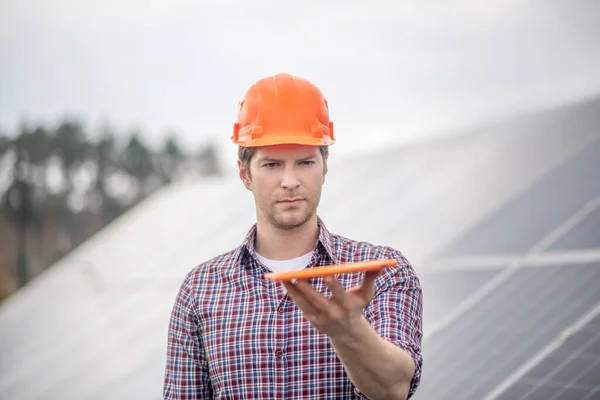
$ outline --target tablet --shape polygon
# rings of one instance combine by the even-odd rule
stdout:
[[[278,281],[303,280],[311,278],[362,271],[377,271],[389,266],[397,266],[397,260],[393,259],[378,259],[362,262],[358,262],[314,267],[296,271],[291,271],[276,273],[267,273],[263,276],[270,281]]]

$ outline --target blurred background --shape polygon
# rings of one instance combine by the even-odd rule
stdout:
[[[238,245],[255,219],[252,198],[236,177],[236,148],[230,140],[238,100],[252,81],[281,71],[311,79],[327,96],[336,132],[320,213],[330,231],[354,238],[398,247],[414,265],[424,289],[424,372],[417,399],[600,399],[600,3],[591,0],[518,2],[514,1],[355,2],[191,1],[89,0],[75,4],[61,0],[3,0],[0,7],[0,399],[104,399],[161,398],[168,317],[178,288],[185,274],[198,263]]]

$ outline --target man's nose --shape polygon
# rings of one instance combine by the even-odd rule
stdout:
[[[285,188],[295,188],[299,186],[299,181],[294,166],[286,166],[283,173],[281,185]]]

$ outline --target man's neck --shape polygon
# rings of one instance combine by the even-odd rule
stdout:
[[[257,223],[257,230],[255,244],[255,251],[264,257],[275,260],[287,260],[302,256],[314,250],[319,234],[318,222],[316,216],[308,221],[303,225],[297,228],[289,230],[278,229],[267,223]]]

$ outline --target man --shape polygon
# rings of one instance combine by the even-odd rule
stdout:
[[[239,147],[239,176],[247,190],[253,192],[256,208],[256,221],[239,247],[196,266],[186,277],[176,297],[169,326],[167,358],[163,394],[166,399],[403,399],[412,397],[419,384],[421,375],[422,295],[419,281],[412,267],[398,250],[351,240],[329,232],[317,212],[327,168],[328,146],[334,143],[333,124],[329,119],[328,105],[320,90],[308,80],[286,74],[279,74],[257,81],[248,89],[240,103],[232,139]],[[399,265],[379,272],[343,274],[339,276],[280,283],[264,279],[266,273],[292,270],[394,257]]]

